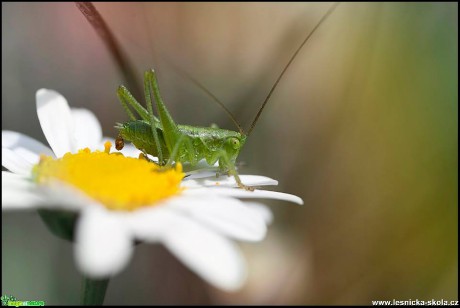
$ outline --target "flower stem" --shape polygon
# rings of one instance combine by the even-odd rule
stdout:
[[[82,284],[81,303],[83,305],[102,305],[104,301],[105,296],[108,285],[110,278],[104,279],[96,280],[85,277],[84,276]]]

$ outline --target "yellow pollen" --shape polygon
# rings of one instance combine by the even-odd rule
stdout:
[[[106,141],[104,144],[104,152],[106,153],[110,153],[110,149],[112,145],[110,141]]]
[[[131,158],[120,155],[110,154],[111,142],[106,142],[104,152],[98,151],[91,152],[87,147],[76,154],[67,153],[62,158],[56,159],[42,155],[38,164],[34,166],[33,173],[35,181],[40,184],[45,184],[53,180],[58,180],[73,185],[94,199],[105,205],[108,209],[129,211],[145,206],[154,205],[160,200],[181,193],[180,183],[184,176],[181,164],[177,164],[175,168],[163,169],[157,165],[144,159]]]

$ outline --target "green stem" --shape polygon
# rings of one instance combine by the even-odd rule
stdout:
[[[105,296],[108,285],[110,279],[108,277],[107,279],[95,280],[88,278],[84,277],[82,285],[81,302],[82,305],[102,305],[104,301]]]

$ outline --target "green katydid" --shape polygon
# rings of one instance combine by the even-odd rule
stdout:
[[[240,187],[250,188],[242,184],[235,167],[235,161],[246,140],[246,136],[242,131],[238,132],[212,127],[197,127],[186,125],[177,125],[172,118],[163,102],[159,92],[158,84],[154,70],[145,71],[144,80],[146,101],[148,110],[144,109],[124,86],[119,87],[117,94],[123,106],[132,120],[117,125],[120,134],[116,141],[117,149],[121,149],[124,139],[132,142],[142,152],[158,157],[160,165],[171,165],[173,161],[184,162],[189,162],[192,166],[197,164],[203,158],[209,165],[213,165],[218,161],[220,169],[234,176],[236,181]],[[152,93],[158,109],[159,119],[153,115],[151,98]],[[128,105],[135,109],[142,120],[137,120],[129,109]]]
[[[213,127],[199,127],[176,124],[167,109],[161,97],[155,71],[151,70],[144,72],[144,92],[147,108],[146,110],[133,96],[125,86],[119,86],[117,93],[119,100],[132,121],[117,124],[119,135],[116,141],[116,147],[119,151],[123,146],[124,140],[131,141],[133,145],[144,153],[158,157],[160,166],[169,166],[174,162],[189,162],[192,166],[197,164],[200,160],[205,159],[210,166],[218,162],[220,170],[234,177],[239,187],[249,190],[254,190],[243,184],[235,167],[236,160],[248,137],[254,128],[264,108],[282,77],[299,52],[314,32],[335,8],[338,4],[331,7],[296,50],[272,87],[252,123],[247,134],[224,105],[198,83],[201,88],[214,98],[217,103],[221,105],[238,128],[239,132]],[[156,103],[159,119],[153,113],[153,99]],[[141,119],[137,119],[129,107],[135,110]]]

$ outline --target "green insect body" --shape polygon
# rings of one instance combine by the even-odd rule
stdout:
[[[220,159],[221,151],[225,151],[230,162],[234,164],[238,155],[246,140],[246,136],[240,133],[234,131],[211,127],[197,127],[186,125],[176,125],[180,134],[190,138],[193,146],[190,152],[185,144],[179,147],[176,160],[181,162],[188,161],[193,167],[198,162],[204,158],[209,165],[213,165],[219,161],[219,166],[225,166],[225,160]],[[139,149],[148,154],[158,157],[159,152],[156,146],[152,141],[154,137],[149,122],[142,120],[135,120],[126,122],[118,125],[119,133],[123,139],[131,142]],[[161,125],[157,124],[156,129],[159,139],[164,160],[170,159],[169,151],[166,145],[165,139]]]
[[[169,113],[160,95],[155,70],[146,71],[144,77],[145,97],[147,105],[147,110],[138,103],[129,91],[123,86],[119,87],[117,94],[123,106],[132,120],[124,123],[118,123],[116,127],[119,131],[119,136],[116,143],[122,145],[116,149],[122,149],[123,139],[132,142],[134,146],[144,153],[158,157],[160,165],[168,166],[175,162],[188,162],[193,166],[203,159],[210,165],[219,164],[220,170],[234,176],[238,186],[245,189],[252,190],[241,182],[235,167],[235,163],[241,149],[244,145],[247,137],[244,133],[213,127],[197,127],[186,125],[177,125]],[[159,115],[159,119],[153,115],[152,93]],[[129,107],[133,108],[142,119],[136,119]]]

